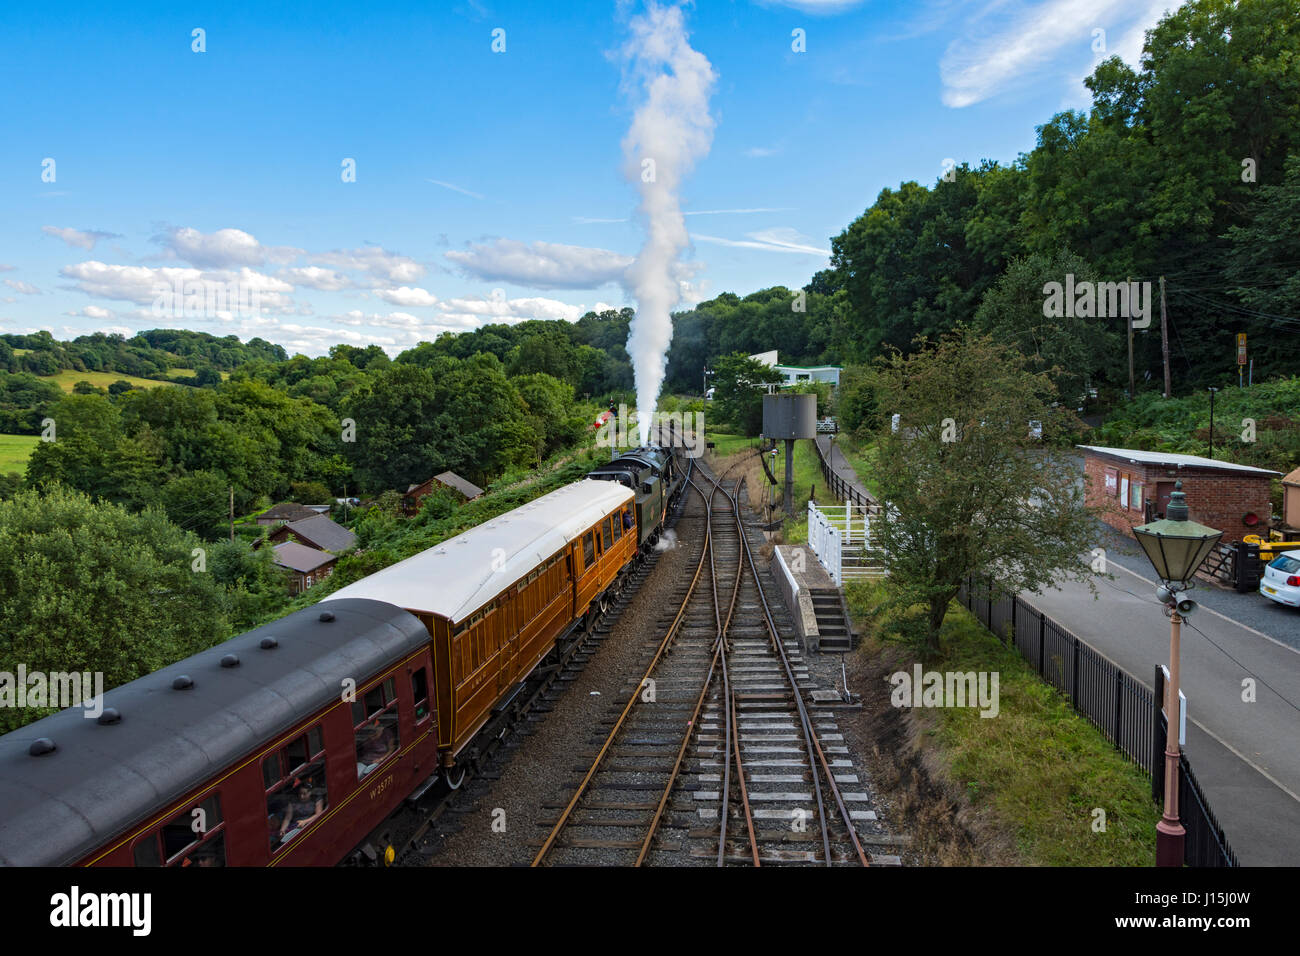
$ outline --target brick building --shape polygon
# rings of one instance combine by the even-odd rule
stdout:
[[[1223,531],[1223,543],[1241,540],[1245,535],[1264,532],[1269,519],[1271,482],[1281,473],[1192,455],[1079,445],[1084,454],[1087,504],[1100,508],[1102,519],[1125,534],[1135,526],[1163,517],[1176,481],[1181,481],[1192,520]]]

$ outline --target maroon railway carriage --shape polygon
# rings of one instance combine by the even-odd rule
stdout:
[[[76,706],[0,737],[0,864],[17,865],[202,866],[327,865],[337,863],[366,838],[437,765],[437,738],[428,637],[422,622],[401,609],[375,601],[351,600],[305,609],[106,693],[99,718]]]

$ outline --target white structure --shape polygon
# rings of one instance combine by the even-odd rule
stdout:
[[[763,353],[751,354],[749,358],[775,369],[785,377],[783,387],[805,382],[829,382],[834,386],[838,386],[842,368],[838,366],[825,366],[805,367],[787,366],[778,364],[778,350],[771,350]]]
[[[865,510],[849,501],[842,505],[820,505],[810,500],[808,504],[808,541],[819,561],[826,569],[836,586],[842,586],[846,580],[852,580],[883,577],[886,573],[878,560],[873,560],[874,547],[870,543],[870,519]]]

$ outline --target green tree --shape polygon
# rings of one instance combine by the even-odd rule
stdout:
[[[1097,274],[1085,260],[1066,251],[1053,255],[1035,254],[1015,259],[997,283],[985,293],[972,325],[1004,344],[1013,345],[1029,359],[1028,368],[1048,373],[1063,401],[1077,407],[1088,383],[1095,383],[1103,373],[1117,369],[1124,353],[1123,332],[1127,327],[1123,318],[1044,316],[1044,285],[1049,282],[1064,284],[1068,273],[1076,282],[1097,280]]]
[[[5,635],[6,670],[24,662],[30,670],[101,672],[107,688],[129,681],[219,642],[228,633],[221,588],[210,573],[194,571],[192,549],[200,545],[196,537],[180,531],[157,510],[135,515],[114,504],[97,504],[79,492],[56,486],[41,494],[27,490],[0,504],[0,634]],[[0,710],[0,730],[9,731],[50,711]]]
[[[785,378],[772,367],[739,352],[718,358],[714,365],[713,386],[715,390],[713,400],[713,412],[718,418],[736,428],[744,435],[757,436],[762,428],[762,396],[768,391],[763,385],[782,382]]]
[[[1054,404],[1055,390],[1046,374],[1027,370],[1025,357],[965,328],[932,345],[917,341],[910,357],[896,351],[878,361],[876,387],[884,419],[899,413],[901,426],[895,433],[886,420],[876,432],[875,477],[885,512],[872,523],[873,535],[885,550],[890,604],[904,634],[930,653],[937,652],[940,629],[957,590],[969,574],[996,576],[999,586],[1010,592],[1037,591],[1064,578],[1087,580],[1083,555],[1093,545],[1094,523],[1084,503],[1077,465],[1029,438],[1029,420],[1042,421],[1046,440],[1070,428],[1072,415]]]

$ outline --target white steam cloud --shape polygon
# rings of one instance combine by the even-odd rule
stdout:
[[[647,225],[647,240],[625,275],[639,306],[630,329],[627,347],[634,367],[640,442],[647,443],[657,398],[665,374],[666,354],[672,336],[671,311],[680,301],[681,290],[677,276],[677,257],[690,243],[679,201],[679,190],[684,178],[711,147],[714,123],[707,106],[717,77],[706,56],[690,47],[680,7],[663,7],[650,0],[644,13],[630,21],[631,38],[622,50],[627,69],[625,76],[641,98],[623,145],[626,175],[637,184],[641,195],[639,210]]]

